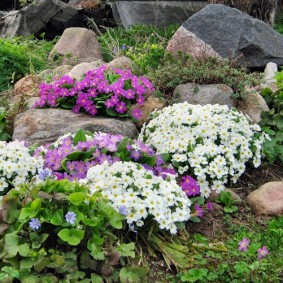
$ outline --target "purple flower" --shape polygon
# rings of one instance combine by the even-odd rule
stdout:
[[[263,246],[263,247],[257,250],[258,254],[258,259],[261,259],[265,257],[269,254],[269,252],[266,246]]]
[[[44,181],[46,178],[51,176],[52,175],[52,171],[50,169],[46,168],[44,169],[40,169],[38,173],[39,177],[39,179]]]
[[[34,230],[38,230],[41,226],[41,224],[38,218],[32,218],[29,223],[29,227]]]
[[[127,111],[127,108],[125,103],[121,101],[122,102],[117,103],[116,107],[115,108],[115,109],[118,113],[123,114]]]
[[[138,108],[134,109],[131,113],[131,114],[134,118],[138,120],[139,119],[142,117],[142,111],[139,109]]]
[[[127,48],[125,44],[121,44],[123,45],[119,48],[122,50],[126,50]]]
[[[243,238],[240,242],[239,240],[238,246],[239,244],[238,250],[241,251],[247,251],[248,247],[249,247],[249,243],[250,243],[249,239],[245,238]]]
[[[197,203],[195,206],[195,211],[197,216],[199,217],[203,217],[203,210]]]
[[[119,213],[123,215],[127,215],[128,214],[128,210],[126,206],[124,205],[120,205],[118,209],[119,209]]]
[[[194,179],[190,176],[185,176],[183,177],[182,178],[182,182],[180,184],[183,190],[187,195],[188,196],[195,196],[200,194],[200,189],[195,179]]]
[[[207,206],[207,210],[213,210],[213,203],[209,201],[208,200],[207,204],[206,208]]]
[[[76,221],[76,213],[72,212],[68,212],[65,216],[66,221],[70,224],[73,225]]]
[[[139,151],[135,150],[131,152],[130,157],[136,161],[138,161],[140,159],[141,155],[141,153]]]

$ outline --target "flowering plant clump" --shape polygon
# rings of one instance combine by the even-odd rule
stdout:
[[[152,120],[146,125],[144,125],[138,139],[154,147],[159,154],[164,153],[169,153],[171,162],[181,175],[187,171],[192,177],[196,178],[200,189],[201,196],[206,197],[210,195],[211,190],[221,192],[230,177],[234,183],[244,171],[246,162],[252,160],[255,167],[259,166],[261,161],[261,148],[266,136],[261,133],[261,128],[257,125],[250,125],[248,118],[235,109],[230,109],[226,106],[214,105],[191,105],[186,102],[164,108],[163,110],[154,112]]]
[[[4,195],[8,190],[12,188],[17,188],[21,184],[31,180],[35,176],[39,173],[43,166],[43,158],[39,157],[32,157],[29,153],[29,148],[25,146],[23,142],[14,141],[12,142],[0,142],[0,195]]]
[[[90,195],[88,186],[65,180],[55,180],[49,178],[44,182],[25,184],[16,190],[12,189],[4,196],[2,201],[4,209],[0,211],[1,221],[1,228],[0,239],[1,243],[0,266],[0,282],[12,282],[14,277],[19,282],[71,282],[83,282],[91,282],[95,275],[96,282],[103,282],[115,272],[115,266],[120,265],[120,260],[125,263],[128,257],[135,257],[135,243],[124,243],[114,234],[126,226],[125,216],[116,211],[110,206],[109,201],[102,197],[100,192]],[[6,274],[11,279],[2,281]],[[102,272],[108,267],[109,272]],[[10,273],[5,274],[8,269]]]
[[[104,114],[111,116],[130,117],[136,119],[140,118],[141,113],[136,110],[132,113],[128,112],[132,104],[142,105],[146,97],[155,90],[149,80],[145,77],[138,77],[132,74],[130,70],[109,69],[104,65],[96,69],[90,71],[86,73],[84,78],[80,81],[76,81],[72,78],[66,75],[50,84],[44,82],[40,86],[40,100],[35,103],[34,107],[56,107],[68,109],[72,109],[76,114],[82,111],[91,115]]]
[[[188,198],[185,193],[177,183],[174,176],[169,174],[165,180],[160,176],[155,176],[152,172],[147,170],[137,163],[129,162],[118,162],[111,164],[104,162],[103,164],[90,168],[88,172],[86,181],[90,188],[90,193],[101,192],[103,196],[110,200],[110,203],[114,209],[126,215],[127,223],[133,228],[143,226],[145,221],[152,218],[158,223],[160,228],[170,230],[171,234],[177,232],[176,222],[182,222],[190,219],[190,210],[191,202]]]
[[[148,169],[153,171],[157,175],[163,175],[165,178],[167,173],[175,174],[174,170],[166,165],[161,155],[157,155],[153,149],[139,141],[124,137],[121,135],[114,135],[101,133],[91,134],[92,133],[87,134],[80,130],[75,134],[69,133],[61,137],[54,143],[38,148],[35,152],[35,157],[40,155],[44,157],[44,168],[51,170],[52,174],[59,179],[79,180],[85,178],[89,168],[101,164],[105,161],[109,162],[111,164],[117,161],[134,161],[140,163]]]

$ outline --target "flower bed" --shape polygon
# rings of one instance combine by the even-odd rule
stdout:
[[[191,105],[185,102],[180,104],[175,104],[164,109],[153,113],[153,118],[148,124],[143,127],[138,139],[154,147],[159,154],[164,153],[169,153],[171,162],[176,169],[181,174],[187,172],[197,179],[202,197],[208,197],[212,189],[218,192],[224,190],[224,185],[230,178],[234,183],[245,170],[245,165],[250,159],[255,167],[259,166],[261,161],[261,149],[265,136],[258,125],[250,125],[246,116],[234,109],[230,110],[227,106],[213,105]]]

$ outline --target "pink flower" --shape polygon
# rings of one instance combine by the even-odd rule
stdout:
[[[203,210],[197,203],[195,206],[195,211],[197,216],[199,217],[203,217]]]
[[[238,246],[239,244],[238,250],[241,251],[247,251],[248,247],[249,247],[249,243],[250,243],[249,239],[245,238],[243,238],[240,242],[239,240]]]
[[[265,257],[269,254],[269,252],[266,246],[263,246],[263,247],[257,250],[258,254],[258,259],[261,259]]]
[[[142,111],[140,109],[136,108],[137,109],[132,110],[131,114],[133,117],[134,118],[138,120],[139,119],[142,117]]]

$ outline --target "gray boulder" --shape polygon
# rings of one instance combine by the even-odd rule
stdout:
[[[115,1],[112,5],[112,10],[115,21],[117,24],[128,28],[132,25],[137,24],[154,25],[161,28],[167,27],[170,24],[181,24],[192,15],[203,8],[207,4],[207,0],[202,0],[198,1]]]
[[[57,0],[39,0],[32,4],[25,7],[20,10],[12,11],[6,14],[1,20],[0,37],[9,38],[16,36],[24,36],[36,34],[46,27],[46,24],[52,21],[65,24],[70,20],[71,20],[78,15],[79,9],[74,8],[61,1]]]
[[[229,107],[233,107],[236,105],[236,101],[232,98],[233,90],[228,86],[224,84],[197,85],[192,83],[188,83],[186,84],[182,84],[176,87],[173,94],[173,101],[183,102],[187,101],[188,103],[196,105],[197,104],[204,105],[211,104],[215,104],[226,105]]]
[[[265,67],[267,63],[271,61],[279,65],[283,65],[283,36],[274,30],[268,25],[263,22],[248,15],[236,9],[228,7],[224,5],[215,5],[211,4],[189,18],[181,27],[189,32],[187,44],[188,46],[192,35],[197,38],[212,50],[218,54],[223,58],[227,58],[231,56],[235,58],[239,56],[239,62],[244,63],[249,67]],[[184,51],[186,44],[186,38],[182,37],[181,41],[178,35],[174,35],[168,45],[176,46],[168,50],[175,52],[179,50]],[[183,44],[178,44],[175,42],[180,42]]]
[[[55,141],[62,135],[68,132],[75,133],[79,128],[94,132],[101,132],[115,134],[121,134],[135,139],[139,135],[136,127],[132,121],[128,119],[116,119],[105,117],[92,117],[86,114],[76,114],[69,110],[54,109],[50,108],[51,109],[30,109],[23,113],[17,115],[15,121],[14,125],[13,140],[21,140],[26,141],[27,145],[37,144],[40,145]]]

